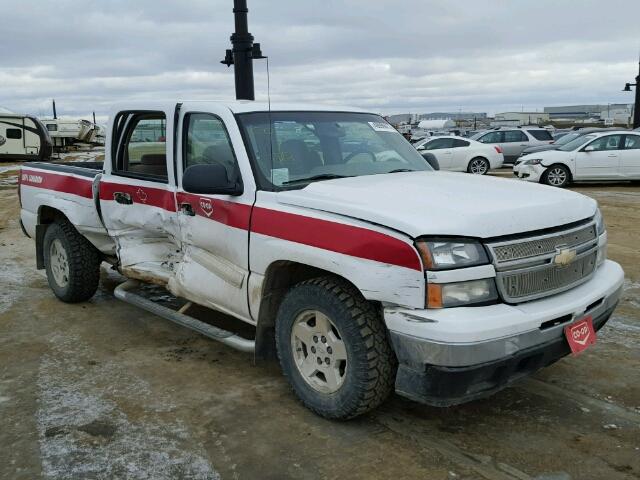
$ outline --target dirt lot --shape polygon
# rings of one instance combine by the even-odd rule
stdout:
[[[319,419],[297,403],[275,365],[254,366],[250,355],[239,353],[114,299],[111,293],[119,278],[105,270],[100,292],[87,304],[68,305],[55,300],[42,273],[35,270],[34,245],[20,232],[14,170],[3,171],[0,164],[0,479],[110,479],[119,478],[152,479],[319,479],[326,478],[543,480],[640,478],[640,235],[640,185],[579,186],[574,189],[599,200],[609,227],[609,256],[623,265],[627,277],[623,301],[594,347],[578,358],[571,357],[486,400],[448,409],[429,408],[394,396],[378,412],[344,424]]]

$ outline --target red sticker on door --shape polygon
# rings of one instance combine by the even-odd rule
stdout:
[[[572,352],[575,355],[579,354],[591,345],[596,344],[596,333],[593,324],[592,316],[588,316],[570,325],[568,325],[564,328],[564,332]]]
[[[210,198],[200,198],[199,203],[200,206],[203,212],[207,217],[211,217],[211,216],[213,212],[213,206]]]

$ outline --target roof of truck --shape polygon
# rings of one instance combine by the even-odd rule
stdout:
[[[304,103],[273,103],[269,106],[267,102],[252,101],[246,100],[222,101],[208,101],[167,100],[163,101],[146,101],[122,102],[113,106],[112,111],[138,110],[155,108],[160,104],[196,104],[222,106],[229,108],[234,113],[263,112],[270,111],[320,111],[343,112],[372,113],[372,112],[354,107],[331,105],[323,105]]]

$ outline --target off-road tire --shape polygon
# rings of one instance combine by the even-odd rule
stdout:
[[[554,164],[547,168],[542,175],[541,179],[544,184],[561,188],[567,187],[571,182],[571,173],[569,169],[565,166],[560,164]],[[560,183],[556,183],[550,178],[556,170],[560,170],[564,172],[565,178],[564,182]]]
[[[56,221],[47,228],[43,241],[43,250],[45,267],[49,286],[60,300],[69,303],[76,303],[89,300],[95,293],[99,285],[101,257],[99,251],[91,244],[67,221]],[[68,281],[66,285],[62,286],[58,284],[52,271],[50,253],[53,241],[58,239],[67,256],[68,266]]]
[[[472,174],[485,175],[489,172],[490,168],[491,168],[490,163],[486,158],[482,157],[475,157],[470,160],[468,165],[467,172]],[[482,163],[485,167],[482,173],[473,168],[474,163]]]
[[[393,390],[397,366],[397,361],[391,346],[380,311],[364,299],[358,290],[347,282],[331,276],[310,279],[297,284],[286,295],[279,308],[276,321],[276,346],[282,370],[294,392],[303,404],[312,411],[325,418],[344,420],[356,417],[374,409],[384,402]],[[343,383],[337,391],[329,394],[319,392],[307,383],[298,369],[292,352],[291,332],[295,321],[302,312],[311,309],[317,310],[328,316],[341,334],[347,354],[347,367]]]

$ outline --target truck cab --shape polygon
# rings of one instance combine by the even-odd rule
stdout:
[[[608,319],[618,301],[623,280],[621,266],[606,259],[606,230],[596,202],[582,195],[538,185],[433,170],[410,144],[378,115],[356,109],[301,105],[267,105],[248,101],[228,102],[174,102],[118,105],[111,113],[104,166],[29,165],[20,172],[21,218],[26,234],[35,239],[38,267],[46,269],[51,288],[64,302],[90,299],[98,285],[100,263],[107,261],[131,281],[161,285],[176,297],[225,313],[255,327],[255,339],[246,340],[259,359],[277,357],[295,393],[306,406],[327,418],[351,418],[377,407],[394,388],[400,394],[431,405],[452,405],[488,395],[576,350],[573,331],[588,345]],[[184,312],[166,315],[188,326]]]

